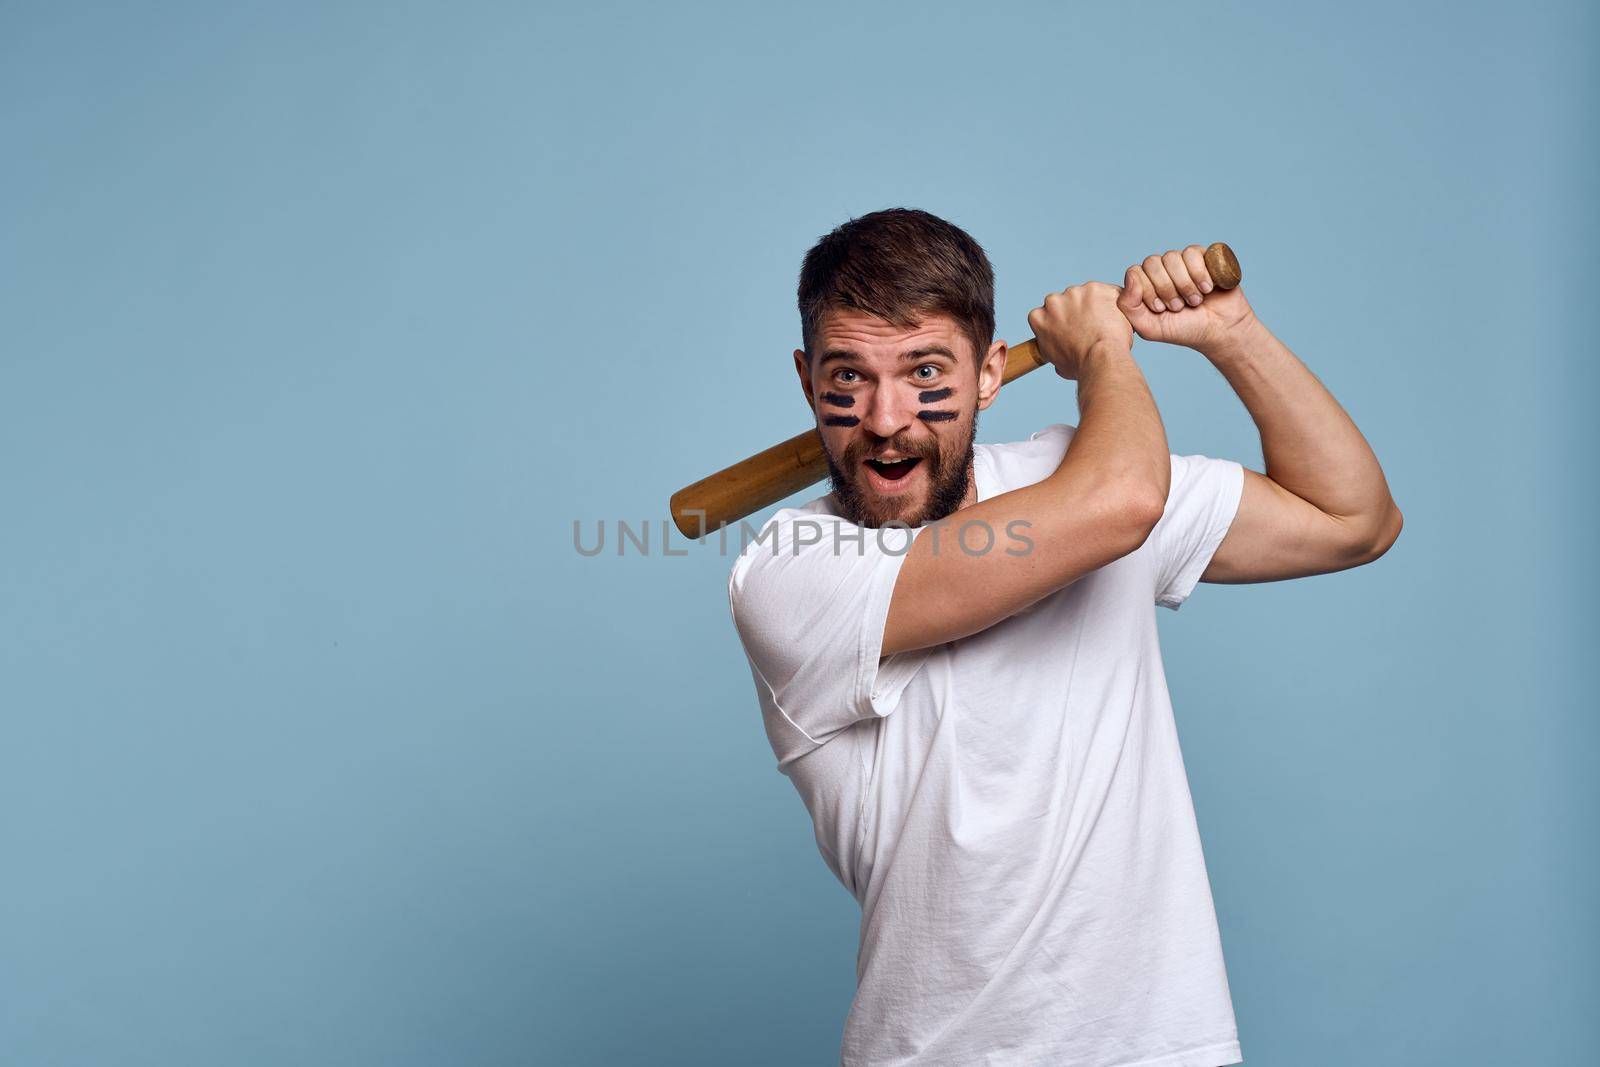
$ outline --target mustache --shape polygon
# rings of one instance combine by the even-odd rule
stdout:
[[[859,439],[846,446],[843,458],[849,466],[857,466],[864,458],[886,451],[893,451],[905,456],[920,458],[936,462],[939,456],[939,443],[935,441],[925,441],[897,436],[878,443],[873,443]]]

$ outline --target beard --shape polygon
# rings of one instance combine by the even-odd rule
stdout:
[[[916,441],[897,436],[888,440],[888,447],[905,455],[919,458],[928,475],[927,498],[920,508],[901,498],[885,498],[863,486],[863,457],[882,448],[858,437],[845,451],[842,470],[828,450],[824,448],[833,493],[843,514],[857,525],[872,528],[881,527],[892,521],[915,527],[945,518],[960,508],[971,479],[977,419],[975,410],[964,441],[957,451],[942,454],[938,441]]]

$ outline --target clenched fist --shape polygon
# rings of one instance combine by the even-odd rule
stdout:
[[[1127,269],[1119,305],[1137,335],[1146,340],[1183,345],[1203,352],[1222,344],[1248,326],[1255,316],[1241,288],[1217,289],[1205,264],[1203,247],[1192,245],[1149,257]]]
[[[1051,363],[1061,377],[1071,380],[1079,379],[1083,362],[1097,346],[1105,345],[1115,352],[1126,355],[1131,349],[1133,334],[1130,318],[1117,303],[1122,290],[1115,286],[1100,282],[1090,282],[1046,295],[1043,305],[1028,312],[1027,321],[1033,330],[1039,353]]]

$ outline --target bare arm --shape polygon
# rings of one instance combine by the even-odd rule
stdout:
[[[914,541],[898,575],[885,626],[882,655],[953,641],[982,630],[1143,545],[1161,514],[1170,484],[1170,463],[1164,428],[1144,376],[1130,354],[1131,330],[1115,303],[1118,287],[1094,283],[1053,294],[1029,317],[1041,349],[1063,377],[1077,377],[1080,419],[1058,470],[1040,482],[961,508],[951,520],[956,525],[977,520],[988,524],[1002,545],[1010,524],[1021,521],[1032,548],[1020,555],[997,550],[970,556],[947,539],[935,551],[935,539],[925,532]]]
[[[1197,245],[1129,267],[1124,308],[1140,337],[1195,347],[1219,369],[1247,408],[1260,432],[1266,473],[1247,470],[1238,513],[1201,579],[1214,582],[1252,582],[1291,578],[1357,566],[1380,557],[1398,537],[1403,521],[1374,452],[1351,418],[1313,373],[1257,319],[1241,289],[1213,291]]]
[[[1204,351],[1239,395],[1260,431],[1266,474],[1248,471],[1239,516],[1201,578],[1209,581],[1234,582],[1271,580],[1331,571],[1366,563],[1382,555],[1398,537],[1403,522],[1377,458],[1351,418],[1311,371],[1252,315],[1250,326],[1224,345]]]

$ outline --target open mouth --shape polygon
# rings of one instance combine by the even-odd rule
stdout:
[[[890,482],[896,482],[901,480],[913,470],[921,461],[921,457],[909,457],[891,461],[869,459],[865,461],[866,465],[881,477]]]

